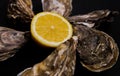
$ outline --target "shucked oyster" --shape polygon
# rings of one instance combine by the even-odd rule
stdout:
[[[14,56],[15,52],[16,54],[17,49],[19,49],[26,41],[25,36],[24,38],[25,33],[23,32],[18,31],[8,28],[4,27],[0,27],[0,61],[3,61],[9,58],[10,57]]]
[[[55,12],[65,17],[68,17],[70,14],[72,10],[72,0],[42,0],[43,11],[54,12]]]
[[[39,63],[35,65],[31,68],[26,69],[22,72],[17,75],[18,76],[73,76],[74,74],[75,65],[76,59],[76,50],[77,40],[78,42],[77,36],[74,36],[71,40],[67,41],[59,46],[60,47],[55,48],[57,49],[51,53],[46,59]]]
[[[78,41],[77,50],[79,53],[79,57],[80,55],[82,65],[88,69],[89,70],[94,72],[98,72],[103,71],[112,67],[116,62],[118,58],[119,52],[118,48],[115,42],[112,38],[113,37],[111,37],[105,33],[97,30],[86,27],[81,25],[77,25],[75,28],[75,33],[78,37]]]
[[[30,0],[11,0],[9,1],[8,10],[8,16],[9,18],[13,18],[15,20],[19,20],[23,22],[31,22],[32,17],[33,19],[34,14],[32,10],[32,1]]]

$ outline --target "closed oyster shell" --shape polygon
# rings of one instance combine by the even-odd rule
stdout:
[[[113,21],[113,17],[117,15],[119,13],[117,11],[103,10],[97,10],[93,11],[89,13],[80,15],[76,15],[74,16],[68,17],[68,21],[69,21],[74,24],[77,25],[84,25],[91,28],[93,27],[97,27],[101,24],[100,23],[105,21],[108,22],[112,22]]]
[[[0,61],[3,61],[15,55],[15,54],[19,48],[23,46],[23,45],[26,41],[25,34],[25,32],[22,32],[18,31],[8,28],[4,27],[0,27]]]
[[[77,36],[74,36],[73,38],[68,41],[67,41],[59,46],[60,47],[55,48],[57,49],[51,53],[46,59],[39,63],[35,65],[31,68],[28,68],[26,69],[22,72],[17,75],[18,76],[73,76],[74,74],[75,67],[76,57],[76,47],[78,40]]]
[[[72,10],[72,0],[42,0],[43,11],[52,12],[58,13],[59,14],[65,17],[68,17],[70,14]]]
[[[83,26],[77,25],[75,28],[75,33],[78,37],[78,41],[77,50],[81,59],[81,61],[80,61],[83,66],[89,70],[95,72],[100,72],[108,69],[112,67],[116,62],[118,58],[119,52],[118,46],[116,44],[112,37],[111,37],[107,34],[103,32],[93,29]]]
[[[34,14],[32,10],[32,1],[30,0],[10,0],[8,6],[8,16],[11,20],[11,18],[14,20],[18,20],[22,22],[29,23],[27,22],[31,22],[32,17],[33,19]]]

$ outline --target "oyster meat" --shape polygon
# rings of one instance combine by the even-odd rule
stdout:
[[[43,11],[54,12],[55,12],[65,17],[68,17],[70,14],[72,10],[72,0],[42,0]]]
[[[79,54],[81,61],[80,61],[83,66],[89,70],[95,72],[100,72],[108,69],[112,67],[116,62],[118,58],[119,52],[118,46],[116,44],[112,37],[111,37],[107,34],[101,31],[100,31],[86,27],[81,25],[77,25],[74,30],[76,35],[78,36],[78,41],[77,50]]]
[[[0,61],[3,61],[13,56],[14,56],[14,55],[19,48],[26,42],[25,33],[26,32],[22,32],[18,31],[8,28],[4,27],[0,27]]]
[[[74,74],[75,67],[76,57],[76,47],[78,40],[77,36],[73,36],[73,38],[60,45],[60,46],[56,48],[56,50],[51,53],[46,59],[30,68],[25,69],[25,70],[17,75],[18,76],[73,76]]]
[[[30,0],[9,0],[8,11],[8,17],[11,19],[16,20],[20,20],[22,22],[27,22],[25,23],[31,22],[32,17],[33,19],[34,13],[32,10],[32,1]]]

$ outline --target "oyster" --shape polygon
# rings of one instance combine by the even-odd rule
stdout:
[[[110,10],[95,10],[97,11],[93,11],[87,14],[79,15],[72,16],[68,18],[69,21],[76,25],[84,25],[91,28],[96,26],[94,25],[97,24],[97,27],[99,23],[104,21],[111,22],[112,21],[111,18],[119,12],[115,11],[111,12]]]
[[[81,61],[80,61],[83,66],[89,70],[94,72],[98,72],[106,70],[112,67],[116,62],[118,58],[119,52],[118,48],[114,40],[110,36],[103,32],[93,29],[83,26],[77,25],[75,28],[75,33],[78,37],[78,41],[77,50],[79,53],[79,55],[81,59]]]
[[[65,17],[68,17],[70,14],[72,10],[72,0],[42,0],[43,11],[54,12],[55,12]]]
[[[17,49],[19,49],[26,41],[24,34],[25,36],[25,32],[22,32],[18,31],[8,28],[4,27],[0,27],[0,61],[3,61],[9,58],[10,57],[14,56],[15,52],[16,54]]]
[[[28,22],[26,23],[31,22],[32,17],[33,19],[34,14],[32,10],[32,1],[30,0],[11,0],[9,1],[8,10],[8,16],[11,20],[11,18],[14,20],[20,20],[22,22]]]
[[[46,59],[39,63],[33,66],[33,68],[28,68],[26,69],[22,72],[17,75],[18,76],[73,76],[74,74],[75,65],[76,59],[76,47],[78,40],[77,36],[73,36],[73,38],[68,41],[67,41],[59,46],[60,47],[55,48],[57,49],[51,53]]]

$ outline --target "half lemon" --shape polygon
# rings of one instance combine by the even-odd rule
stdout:
[[[34,39],[39,43],[45,46],[51,47],[55,47],[59,46],[59,45],[72,37],[73,32],[72,25],[63,17],[55,13],[49,12],[41,12],[43,13],[39,13],[33,17],[31,24],[31,34]]]

